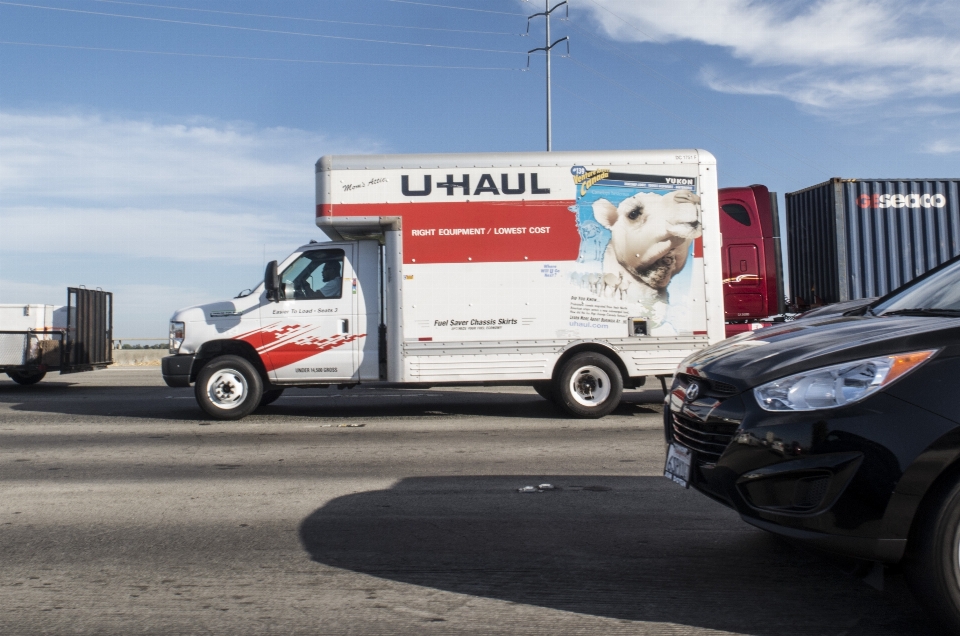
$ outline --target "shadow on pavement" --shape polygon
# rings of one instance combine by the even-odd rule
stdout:
[[[316,562],[387,579],[447,591],[618,619],[667,623],[770,636],[785,634],[906,635],[930,634],[929,626],[898,577],[888,576],[888,592],[882,593],[845,574],[820,555],[807,553],[742,522],[734,513],[692,491],[686,491],[659,477],[428,477],[403,479],[390,489],[338,497],[303,520],[299,531],[303,547]],[[557,491],[521,495],[516,488],[546,482],[562,487]]]
[[[566,417],[555,406],[533,393],[514,393],[491,391],[461,391],[439,388],[435,389],[402,389],[308,390],[288,389],[278,401],[255,412],[250,418],[264,417],[353,418],[463,416],[481,416],[498,418],[553,419]],[[0,383],[0,404],[8,404],[13,411],[56,414],[216,422],[206,417],[193,398],[193,389],[172,389],[165,387],[74,385],[62,382],[43,382],[26,388],[12,383]],[[661,399],[659,391],[627,391],[615,414],[655,413]]]
[[[47,395],[56,394],[71,387],[76,386],[76,383],[65,381],[50,381],[44,380],[36,384],[24,386],[11,381],[10,382],[0,381],[0,396],[19,395]]]
[[[204,420],[203,414],[196,405],[192,392],[172,391],[164,387],[146,386],[109,386],[44,381],[32,386],[22,386],[11,383],[0,383],[0,404],[6,404],[13,412],[112,417],[125,417],[168,420]]]

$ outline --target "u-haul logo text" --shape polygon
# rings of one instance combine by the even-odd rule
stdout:
[[[942,208],[946,206],[947,201],[944,194],[909,194],[905,195],[897,194],[875,194],[871,195],[863,194],[857,198],[858,207],[862,209],[911,208]]]
[[[499,175],[499,181],[490,174],[482,174],[476,183],[475,188],[471,189],[471,179],[469,174],[462,174],[457,181],[454,174],[446,174],[444,181],[438,177],[435,182],[431,175],[425,175],[415,178],[415,183],[411,182],[410,175],[401,175],[401,190],[403,195],[407,197],[425,197],[431,195],[435,186],[437,190],[445,190],[448,197],[456,194],[468,196],[478,196],[483,194],[498,195],[504,194],[513,195],[521,195],[527,193],[527,176],[524,172],[513,176],[505,173]],[[538,173],[530,173],[530,194],[550,194],[550,188],[539,188]]]

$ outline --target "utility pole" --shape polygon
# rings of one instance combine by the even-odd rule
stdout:
[[[546,125],[547,151],[552,151],[552,112],[551,89],[551,49],[561,42],[567,41],[567,50],[569,54],[569,38],[565,36],[552,43],[550,41],[550,16],[552,12],[562,6],[566,5],[567,17],[569,13],[569,6],[566,0],[550,7],[550,0],[545,0],[545,11],[528,17],[527,33],[529,30],[530,20],[536,17],[544,16],[546,21],[545,40],[545,46],[536,48],[528,51],[528,67],[529,65],[529,55],[538,51],[544,51],[546,56]]]

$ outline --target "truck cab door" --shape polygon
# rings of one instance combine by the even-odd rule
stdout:
[[[358,341],[365,326],[356,324],[355,295],[352,290],[354,283],[355,244],[333,244],[304,251],[282,269],[280,275],[279,302],[265,304],[261,307],[262,337],[261,357],[272,380],[281,383],[299,382],[303,383],[356,381],[358,377]]]
[[[763,292],[763,282],[759,265],[758,248],[757,244],[735,244],[727,246],[727,261],[724,265],[728,271],[725,280],[725,310],[728,316],[735,318],[749,317],[758,319],[765,316],[765,308]]]
[[[760,267],[762,245],[762,237],[756,204],[745,197],[733,196],[725,192],[721,197],[721,228],[722,232],[724,308],[726,320],[741,320],[758,319],[767,316],[764,293],[765,273]]]

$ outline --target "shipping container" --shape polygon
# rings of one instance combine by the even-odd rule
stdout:
[[[850,179],[834,178],[829,181],[785,195],[790,285],[794,304],[802,307],[884,295],[960,253],[960,197],[958,193],[959,179]]]

